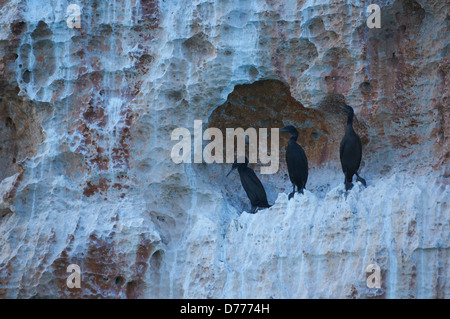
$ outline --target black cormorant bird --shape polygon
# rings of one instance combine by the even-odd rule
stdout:
[[[341,108],[345,110],[348,116],[345,133],[340,145],[340,159],[342,167],[345,177],[345,182],[344,180],[346,190],[350,190],[353,186],[352,180],[354,175],[356,175],[356,180],[360,182],[366,187],[366,181],[358,175],[358,170],[360,166],[362,155],[362,144],[360,138],[356,133],[353,128],[353,121],[354,113],[353,108],[347,105],[340,105]]]
[[[293,185],[293,192],[289,194],[289,200],[293,197],[295,193],[295,187],[297,186],[297,191],[303,194],[303,189],[305,189],[308,177],[308,163],[306,155],[302,147],[297,143],[298,133],[297,129],[293,125],[289,125],[279,130],[282,132],[289,132],[291,135],[286,151],[286,161],[288,168],[289,177]]]
[[[245,157],[245,163],[239,163],[236,159],[230,171],[226,176],[228,176],[233,170],[237,168],[240,176],[241,183],[251,203],[251,212],[249,213],[255,214],[258,207],[265,208],[272,207],[268,203],[266,193],[264,188],[262,184],[252,169],[247,166],[249,162],[247,157]]]

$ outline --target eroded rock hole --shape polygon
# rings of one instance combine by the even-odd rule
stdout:
[[[157,272],[160,270],[162,261],[162,255],[161,250],[156,250],[158,251],[154,252],[150,260],[150,264],[151,270]]]
[[[115,283],[118,287],[122,286],[124,282],[124,278],[120,276],[117,276],[115,279]]]
[[[218,106],[211,114],[204,128],[217,128],[222,132],[224,139],[223,157],[225,162],[226,146],[226,128],[241,128],[246,129],[254,127],[258,133],[260,128],[267,128],[268,134],[271,128],[281,128],[287,125],[294,125],[299,131],[298,141],[304,149],[308,158],[310,169],[316,169],[328,164],[335,165],[339,170],[339,145],[343,135],[346,121],[346,115],[339,107],[339,103],[346,103],[342,94],[330,94],[323,99],[321,103],[314,108],[306,108],[298,101],[292,97],[289,87],[283,82],[276,80],[261,80],[251,84],[237,85],[223,104]],[[215,164],[207,165],[195,165],[196,174],[203,177],[212,188],[221,190],[222,194],[238,209],[249,209],[249,203],[241,186],[238,173],[233,173],[228,178],[224,177],[231,167],[231,163]],[[286,172],[285,151],[290,135],[280,132],[279,137],[279,169],[277,173],[269,175],[261,175],[260,170],[261,163],[250,164],[264,185],[268,196],[269,203],[273,203],[279,193],[290,189],[291,185]],[[355,128],[359,133],[364,143],[367,143],[367,129],[355,118]],[[269,134],[267,142],[270,151],[271,137]],[[246,146],[246,154],[248,157],[248,146]],[[205,141],[204,146],[210,142]]]
[[[29,70],[25,70],[22,75],[22,78],[25,83],[29,83],[31,79],[31,72]]]

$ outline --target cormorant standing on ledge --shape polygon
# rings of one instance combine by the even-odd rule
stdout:
[[[262,184],[252,169],[247,166],[249,162],[247,157],[245,157],[245,163],[239,163],[236,159],[230,171],[226,176],[228,176],[233,170],[237,168],[240,176],[241,183],[251,203],[251,212],[249,213],[255,214],[258,207],[267,208],[272,206],[268,204],[266,193],[264,188]]]
[[[360,166],[362,155],[362,144],[360,138],[356,133],[353,128],[353,121],[354,113],[353,108],[347,105],[340,105],[341,108],[344,109],[348,116],[345,133],[340,145],[340,159],[342,167],[345,177],[345,182],[344,180],[346,190],[350,190],[353,186],[352,179],[354,174],[356,176],[356,180],[360,182],[366,187],[366,181],[358,175],[358,170]]]
[[[308,177],[308,163],[306,155],[302,147],[297,143],[298,133],[297,129],[293,125],[289,125],[279,130],[282,132],[289,132],[291,135],[287,148],[286,153],[286,161],[288,168],[289,177],[293,185],[293,192],[289,194],[289,200],[293,197],[295,193],[295,187],[297,186],[297,191],[303,194],[303,189],[305,189]]]

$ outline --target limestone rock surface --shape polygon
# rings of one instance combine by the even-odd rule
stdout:
[[[448,2],[439,0],[381,0],[381,29],[369,29],[366,24],[368,1],[320,0],[177,1],[169,0],[76,1],[80,7],[80,28],[67,27],[69,0],[0,0],[0,298],[429,298],[448,298],[450,291],[449,129],[450,37]],[[300,129],[300,140],[310,160],[310,175],[305,195],[286,200],[291,187],[283,159],[287,136],[280,136],[280,169],[277,174],[260,175],[259,164],[252,165],[264,184],[273,207],[248,215],[249,205],[236,174],[224,178],[231,164],[175,164],[171,159],[173,129],[183,127],[193,132],[195,120],[201,120],[205,127],[277,128],[291,123]],[[338,154],[346,117],[337,105],[344,102],[355,108],[355,128],[362,138],[364,152],[361,174],[368,182],[367,189],[358,184],[345,195]],[[368,289],[366,268],[373,263],[381,268],[382,288]],[[81,266],[81,288],[67,288],[68,265]]]

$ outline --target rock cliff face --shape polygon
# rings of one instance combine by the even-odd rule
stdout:
[[[66,22],[70,1],[0,0],[0,298],[210,298],[448,298],[450,292],[449,123],[450,44],[449,7],[443,0],[381,0],[381,29],[369,29],[366,24],[368,1],[274,0],[224,1],[131,0],[115,1],[80,0],[81,28],[69,28]],[[230,164],[175,164],[171,159],[171,132],[180,126],[194,131],[194,120],[202,120],[205,127],[277,128],[291,123],[300,129],[299,143],[303,145],[310,161],[310,176],[306,193],[288,202],[286,192],[291,191],[283,156],[288,137],[280,135],[280,172],[270,175],[260,175],[259,164],[252,165],[266,187],[272,207],[253,215],[245,213],[249,205],[236,174],[224,179]],[[368,182],[367,189],[358,184],[346,195],[338,155],[346,117],[337,105],[344,102],[354,107],[356,116],[355,128],[362,138],[364,153],[361,174]],[[381,288],[371,290],[366,284],[368,264],[377,264],[381,270]],[[67,288],[68,265],[77,263],[81,270],[81,288]]]

